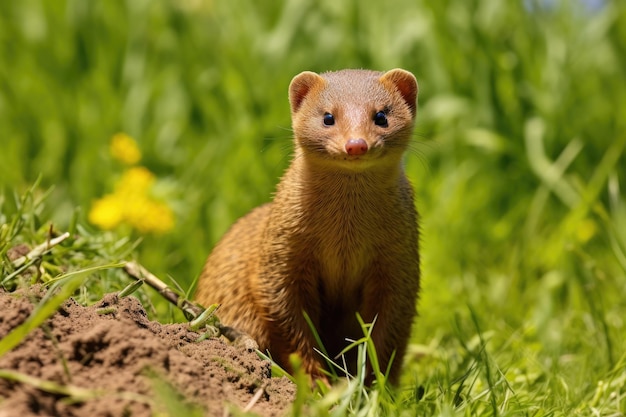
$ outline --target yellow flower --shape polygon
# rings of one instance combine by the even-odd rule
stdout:
[[[143,233],[153,232],[162,233],[171,230],[174,226],[174,214],[170,207],[165,203],[154,198],[152,194],[152,189],[156,181],[155,175],[144,166],[132,166],[126,170],[115,184],[113,192],[93,202],[88,218],[91,223],[103,229],[108,230],[123,224],[130,226]],[[111,138],[110,151],[112,157],[127,165],[134,165],[141,160],[141,153],[134,139],[125,133],[117,133]]]
[[[164,233],[174,228],[174,214],[170,207],[165,203],[157,200],[151,195],[152,187],[156,180],[154,174],[145,167],[132,167],[125,171],[122,176],[116,183],[113,192],[94,202],[89,213],[89,221],[102,229],[109,230],[123,224],[130,226],[142,233]]]
[[[127,206],[126,219],[128,223],[142,233],[154,232],[155,233],[163,233],[172,229],[174,225],[174,218],[172,210],[166,204],[145,197],[138,198],[133,201]]]
[[[123,219],[123,202],[114,194],[109,194],[100,199],[99,199],[94,202],[88,215],[88,220],[93,224],[105,230],[111,230],[120,224]]]
[[[118,181],[115,186],[115,192],[119,194],[126,194],[135,195],[146,194],[149,192],[155,181],[155,175],[145,167],[140,166],[136,167],[132,167],[126,170]]]
[[[109,150],[113,158],[127,165],[133,165],[140,161],[141,157],[141,152],[134,139],[125,133],[117,133],[112,137]]]

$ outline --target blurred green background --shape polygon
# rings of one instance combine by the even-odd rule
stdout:
[[[512,355],[549,353],[537,361],[548,367],[552,356],[573,355],[564,372],[575,368],[581,392],[596,382],[586,380],[584,368],[609,370],[624,353],[626,305],[626,214],[622,189],[626,176],[626,1],[391,0],[372,4],[354,0],[230,1],[206,0],[146,1],[26,0],[2,2],[0,17],[0,183],[4,191],[26,189],[41,174],[43,189],[54,186],[45,206],[58,229],[66,228],[77,206],[85,219],[93,202],[111,191],[124,168],[108,154],[112,135],[124,131],[136,140],[144,156],[140,162],[158,177],[157,193],[174,209],[176,225],[168,234],[147,234],[138,250],[139,261],[158,275],[168,275],[187,288],[197,276],[210,249],[232,222],[255,206],[270,200],[275,185],[290,159],[291,137],[287,89],[290,79],[302,70],[324,71],[345,68],[390,69],[399,66],[413,72],[421,85],[415,141],[406,159],[407,172],[415,187],[422,219],[423,289],[415,339],[423,344],[443,343],[455,333],[474,335],[470,310],[475,310],[483,329],[503,332],[510,349],[514,333],[538,343]]]

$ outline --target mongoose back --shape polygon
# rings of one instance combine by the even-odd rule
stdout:
[[[390,381],[396,384],[415,313],[420,279],[417,213],[415,209],[412,188],[404,173],[402,158],[410,142],[416,113],[418,87],[415,77],[405,70],[395,69],[384,73],[365,70],[346,70],[324,73],[302,72],[288,86],[295,146],[293,159],[278,185],[273,201],[257,208],[235,223],[212,251],[201,274],[195,298],[203,304],[221,303],[219,315],[223,323],[246,332],[284,368],[291,372],[289,354],[299,353],[304,369],[314,378],[323,378],[324,360],[303,312],[309,316],[331,358],[340,353],[350,342],[364,336],[356,317],[357,312],[367,322],[375,321],[372,336],[382,371],[390,369]],[[350,372],[356,371],[356,358],[348,356],[347,363]],[[371,382],[371,367],[367,378]]]

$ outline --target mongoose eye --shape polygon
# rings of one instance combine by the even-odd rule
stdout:
[[[323,119],[324,125],[329,126],[333,125],[335,124],[335,120],[333,115],[329,113],[325,113]]]
[[[386,113],[382,111],[380,111],[376,113],[374,117],[374,121],[377,126],[386,127],[388,126],[388,123]]]

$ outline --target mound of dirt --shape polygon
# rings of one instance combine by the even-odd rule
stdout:
[[[212,339],[196,342],[199,336],[184,324],[165,325],[148,320],[144,309],[136,298],[130,297],[120,299],[114,294],[108,294],[98,304],[86,308],[71,300],[66,301],[58,311],[39,328],[35,329],[20,345],[0,358],[0,370],[12,370],[65,387],[79,387],[90,391],[78,402],[68,401],[67,393],[33,385],[0,378],[0,416],[150,416],[165,410],[162,385],[164,380],[189,401],[203,408],[208,416],[225,416],[231,407],[250,410],[263,416],[282,415],[295,396],[295,386],[286,378],[271,378],[270,363],[262,360],[253,352],[238,349],[219,340]],[[0,339],[25,321],[33,309],[33,293],[8,293],[0,291]]]

